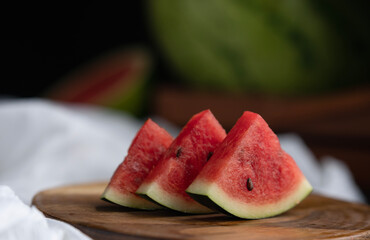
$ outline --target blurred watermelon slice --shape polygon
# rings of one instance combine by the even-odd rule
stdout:
[[[133,114],[138,115],[142,114],[145,102],[146,90],[150,72],[151,62],[149,54],[143,49],[131,49],[117,50],[104,56],[99,58],[75,71],[64,78],[47,93],[46,97],[56,100],[65,102],[90,104],[97,105],[124,110]]]

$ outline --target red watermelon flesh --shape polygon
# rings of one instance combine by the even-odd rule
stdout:
[[[252,219],[268,217],[276,215],[286,211],[294,206],[304,199],[312,190],[312,188],[290,155],[284,152],[281,148],[278,138],[268,126],[260,115],[250,112],[245,112],[242,116],[231,130],[225,139],[193,182],[186,190],[191,196],[206,205],[238,217]]]
[[[170,146],[158,164],[147,177],[137,191],[137,193],[146,197],[162,205],[175,210],[188,213],[202,213],[211,212],[211,210],[194,201],[189,195],[185,193],[185,190],[194,179],[207,161],[209,157],[226,136],[225,131],[212,114],[210,110],[206,110],[193,116]]]
[[[129,148],[128,153],[124,160],[118,167],[112,177],[109,184],[102,195],[102,199],[127,207],[143,209],[157,209],[162,207],[150,201],[144,199],[136,195],[135,192],[147,175],[158,162],[159,160],[173,141],[172,136],[167,131],[160,127],[150,119],[148,119],[138,132]]]

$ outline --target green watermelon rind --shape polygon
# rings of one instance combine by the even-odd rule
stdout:
[[[284,213],[298,204],[308,196],[312,191],[312,187],[305,177],[303,177],[301,182],[297,184],[297,188],[283,198],[274,203],[256,205],[244,203],[236,199],[231,197],[216,184],[203,181],[201,179],[197,179],[187,188],[186,192],[195,200],[209,207],[234,216],[245,219],[258,219],[272,217]]]
[[[157,204],[142,198],[137,195],[133,193],[129,193],[125,194],[115,190],[115,189],[111,187],[107,187],[101,197],[101,199],[110,202],[120,205],[124,207],[139,209],[146,210],[153,210],[162,209],[162,207]]]
[[[214,211],[201,204],[196,201],[185,201],[182,197],[177,197],[171,194],[168,194],[157,182],[152,182],[148,184],[145,183],[140,186],[136,193],[144,198],[147,198],[167,208],[180,212],[194,214],[203,214],[210,213],[214,212]]]

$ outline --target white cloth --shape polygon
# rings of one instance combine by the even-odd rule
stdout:
[[[24,204],[14,193],[8,186],[0,186],[0,239],[5,240],[25,240],[29,239],[40,240],[89,240],[91,239],[75,228],[63,222],[47,218],[37,209],[34,207],[30,207]]]
[[[364,196],[356,184],[348,167],[341,161],[330,156],[323,157],[319,163],[315,157],[300,137],[295,134],[284,134],[279,136],[279,138],[282,148],[294,158],[297,164],[313,187],[315,193],[321,194],[330,197],[353,202],[365,202],[365,198]]]
[[[43,189],[68,184],[108,180],[118,165],[122,161],[133,138],[143,122],[126,114],[95,107],[64,105],[38,99],[0,101],[0,185],[8,185],[22,201],[28,205],[21,205],[20,201],[8,187],[1,187],[0,212],[0,239],[42,239],[44,233],[49,237],[44,239],[87,239],[81,234],[77,234],[72,226],[53,220],[44,218],[37,209],[28,207],[34,195]],[[354,182],[348,168],[341,162],[331,157],[325,158],[322,165],[318,162],[299,136],[291,133],[279,136],[283,148],[294,157],[297,163],[313,186],[316,192],[333,197],[351,201],[362,202],[364,198]],[[152,118],[175,137],[180,130],[160,118]],[[12,216],[12,209],[18,209],[14,206],[19,206],[19,214]]]
[[[0,184],[5,184],[11,187],[26,204],[30,204],[33,195],[43,189],[65,184],[107,180],[124,157],[131,141],[142,123],[127,115],[117,113],[102,109],[83,107],[69,107],[55,103],[38,100],[19,101],[14,102],[7,102],[0,104]]]

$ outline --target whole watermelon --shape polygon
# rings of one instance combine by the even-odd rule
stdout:
[[[165,57],[176,72],[190,85],[205,88],[283,94],[293,94],[312,93],[361,81],[368,72],[369,45],[368,16],[362,9],[366,1],[323,0],[170,0],[148,1],[151,26]]]

